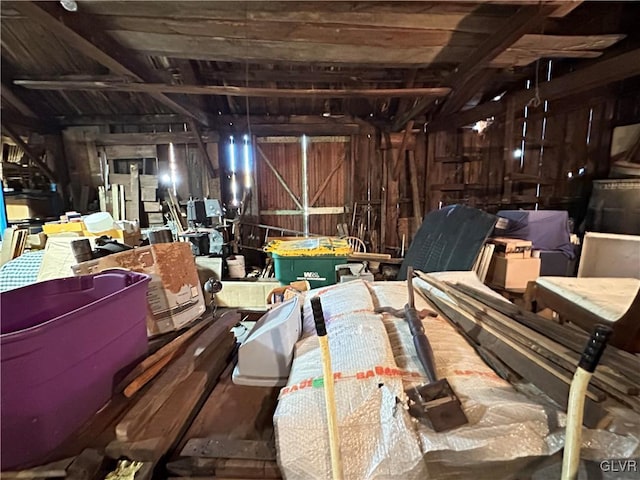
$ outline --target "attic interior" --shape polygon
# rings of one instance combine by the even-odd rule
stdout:
[[[0,467],[5,478],[420,479],[604,479],[637,478],[640,455],[640,37],[640,2],[558,0],[482,1],[14,1],[0,0],[1,85],[0,306]]]

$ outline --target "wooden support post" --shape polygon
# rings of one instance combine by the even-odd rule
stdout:
[[[413,211],[414,224],[412,229],[412,233],[415,234],[421,223],[422,219],[422,211],[420,201],[417,170],[414,151],[408,151],[409,159],[410,177]]]
[[[381,166],[381,187],[380,226],[380,253],[384,253],[386,249],[386,233],[387,211],[387,180],[388,176],[387,157],[386,152],[382,150],[382,137],[377,149],[377,158]],[[385,133],[385,139],[390,147],[390,138],[388,133]]]
[[[504,177],[502,203],[510,203],[512,195],[512,177],[513,171],[515,134],[514,130],[515,116],[515,102],[511,99],[507,104],[507,108],[505,116],[504,141],[503,153],[504,169]]]
[[[140,203],[139,180],[139,175],[138,166],[132,164],[130,167],[130,188],[131,194],[126,205],[126,219],[131,221],[140,220]]]
[[[393,178],[394,153],[392,147],[391,139],[389,133],[385,131],[386,147],[386,159],[387,163],[386,167],[386,193],[387,221],[387,237],[385,241],[385,245],[392,247],[398,247],[398,220],[399,214],[398,210],[399,192],[399,184],[398,180]],[[388,235],[391,230],[393,232],[393,236]]]
[[[396,157],[395,161],[393,165],[393,179],[398,181],[403,165],[404,167],[404,156],[411,131],[413,127],[414,121],[410,120],[407,124],[403,135],[401,144]]]

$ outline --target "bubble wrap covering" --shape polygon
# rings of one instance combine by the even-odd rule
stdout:
[[[441,318],[427,318],[423,322],[434,352],[438,377],[447,378],[462,403],[470,424],[447,432],[437,433],[411,417],[396,399],[405,399],[404,390],[414,383],[424,383],[424,378],[379,375],[385,368],[422,373],[406,321],[387,314],[377,316],[372,310],[377,306],[403,307],[407,300],[406,283],[386,282],[368,286],[361,280],[313,291],[321,296],[328,331],[333,371],[342,375],[335,383],[340,441],[345,480],[369,479],[460,478],[468,475],[488,479],[509,478],[533,457],[551,455],[562,448],[564,415],[553,408],[530,400],[494,373],[447,321]],[[298,342],[288,384],[282,391],[274,417],[279,465],[285,479],[331,479],[328,438],[323,388],[312,386],[312,379],[323,376],[319,346],[314,330],[308,295],[304,308],[304,337]],[[598,432],[599,436],[593,437],[604,449],[609,441],[619,447],[611,456],[637,448],[637,440],[631,443],[610,432]],[[416,294],[416,309],[432,307]],[[356,372],[373,371],[370,377],[354,378]]]

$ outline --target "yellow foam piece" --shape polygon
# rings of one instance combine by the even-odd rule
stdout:
[[[344,256],[349,255],[353,250],[346,240],[333,237],[313,237],[299,240],[292,240],[288,241],[274,240],[268,243],[264,250],[269,253],[273,253],[279,256],[321,256],[325,255]]]

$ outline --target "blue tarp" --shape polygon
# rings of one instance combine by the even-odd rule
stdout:
[[[570,236],[567,211],[541,210],[537,211],[523,210],[502,210],[497,213],[498,217],[504,218],[509,222],[499,221],[494,230],[494,236],[524,239],[531,241],[534,249],[546,251],[560,251],[570,259],[575,258],[575,253],[570,241]]]

